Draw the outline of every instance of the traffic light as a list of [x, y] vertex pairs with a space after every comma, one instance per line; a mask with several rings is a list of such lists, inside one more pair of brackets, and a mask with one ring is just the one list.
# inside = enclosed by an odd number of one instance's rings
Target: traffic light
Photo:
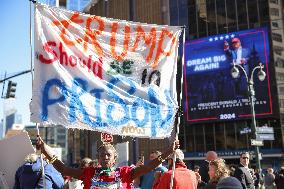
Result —
[[15, 98], [15, 95], [17, 83], [10, 81], [8, 83], [7, 93], [6, 94], [6, 98]]

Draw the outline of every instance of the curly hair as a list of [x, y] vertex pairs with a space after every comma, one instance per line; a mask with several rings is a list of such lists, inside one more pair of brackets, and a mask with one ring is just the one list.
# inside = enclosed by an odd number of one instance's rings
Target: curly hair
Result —
[[221, 177], [227, 176], [231, 173], [230, 172], [226, 164], [225, 165], [225, 160], [220, 158], [219, 158], [217, 159], [216, 159], [212, 161], [210, 161], [209, 166], [213, 166], [215, 170], [215, 174], [213, 178], [210, 178], [210, 182], [217, 182], [219, 181]]

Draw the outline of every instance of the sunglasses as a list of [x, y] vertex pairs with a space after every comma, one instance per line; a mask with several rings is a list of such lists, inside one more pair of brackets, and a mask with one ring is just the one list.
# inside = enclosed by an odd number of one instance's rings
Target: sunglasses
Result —
[[242, 159], [249, 159], [249, 157], [242, 157]]

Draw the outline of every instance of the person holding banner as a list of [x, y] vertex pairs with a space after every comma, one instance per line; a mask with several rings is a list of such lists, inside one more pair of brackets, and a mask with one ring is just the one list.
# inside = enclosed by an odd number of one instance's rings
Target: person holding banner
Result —
[[45, 144], [41, 137], [37, 137], [37, 149], [40, 149], [43, 154], [45, 155], [58, 171], [64, 175], [68, 175], [78, 179], [82, 180], [84, 185], [84, 189], [94, 188], [97, 189], [103, 188], [122, 189], [133, 189], [133, 180], [149, 172], [154, 169], [158, 166], [179, 147], [179, 141], [175, 140], [166, 151], [150, 162], [149, 164], [138, 167], [127, 166], [119, 167], [115, 168], [115, 163], [118, 156], [117, 152], [113, 145], [109, 143], [104, 143], [97, 149], [98, 155], [99, 167], [87, 167], [83, 169], [78, 169], [70, 168], [64, 165], [54, 154], [49, 146]]
[[[158, 171], [162, 173], [166, 172], [167, 170], [168, 169], [161, 164], [159, 166], [150, 172], [146, 174], [139, 178], [135, 179], [134, 184], [142, 186], [139, 188], [144, 189], [152, 189], [153, 184], [154, 180], [155, 173]], [[149, 159], [150, 161], [153, 160], [158, 157], [162, 153], [159, 151], [152, 151], [150, 154]], [[137, 167], [145, 165], [144, 164], [144, 158], [142, 159], [140, 159], [136, 164]]]

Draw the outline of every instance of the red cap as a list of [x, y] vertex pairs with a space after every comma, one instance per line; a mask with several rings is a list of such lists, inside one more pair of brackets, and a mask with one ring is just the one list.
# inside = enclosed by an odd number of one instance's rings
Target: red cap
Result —
[[240, 42], [239, 38], [233, 38], [232, 41], [232, 43], [235, 43]]

